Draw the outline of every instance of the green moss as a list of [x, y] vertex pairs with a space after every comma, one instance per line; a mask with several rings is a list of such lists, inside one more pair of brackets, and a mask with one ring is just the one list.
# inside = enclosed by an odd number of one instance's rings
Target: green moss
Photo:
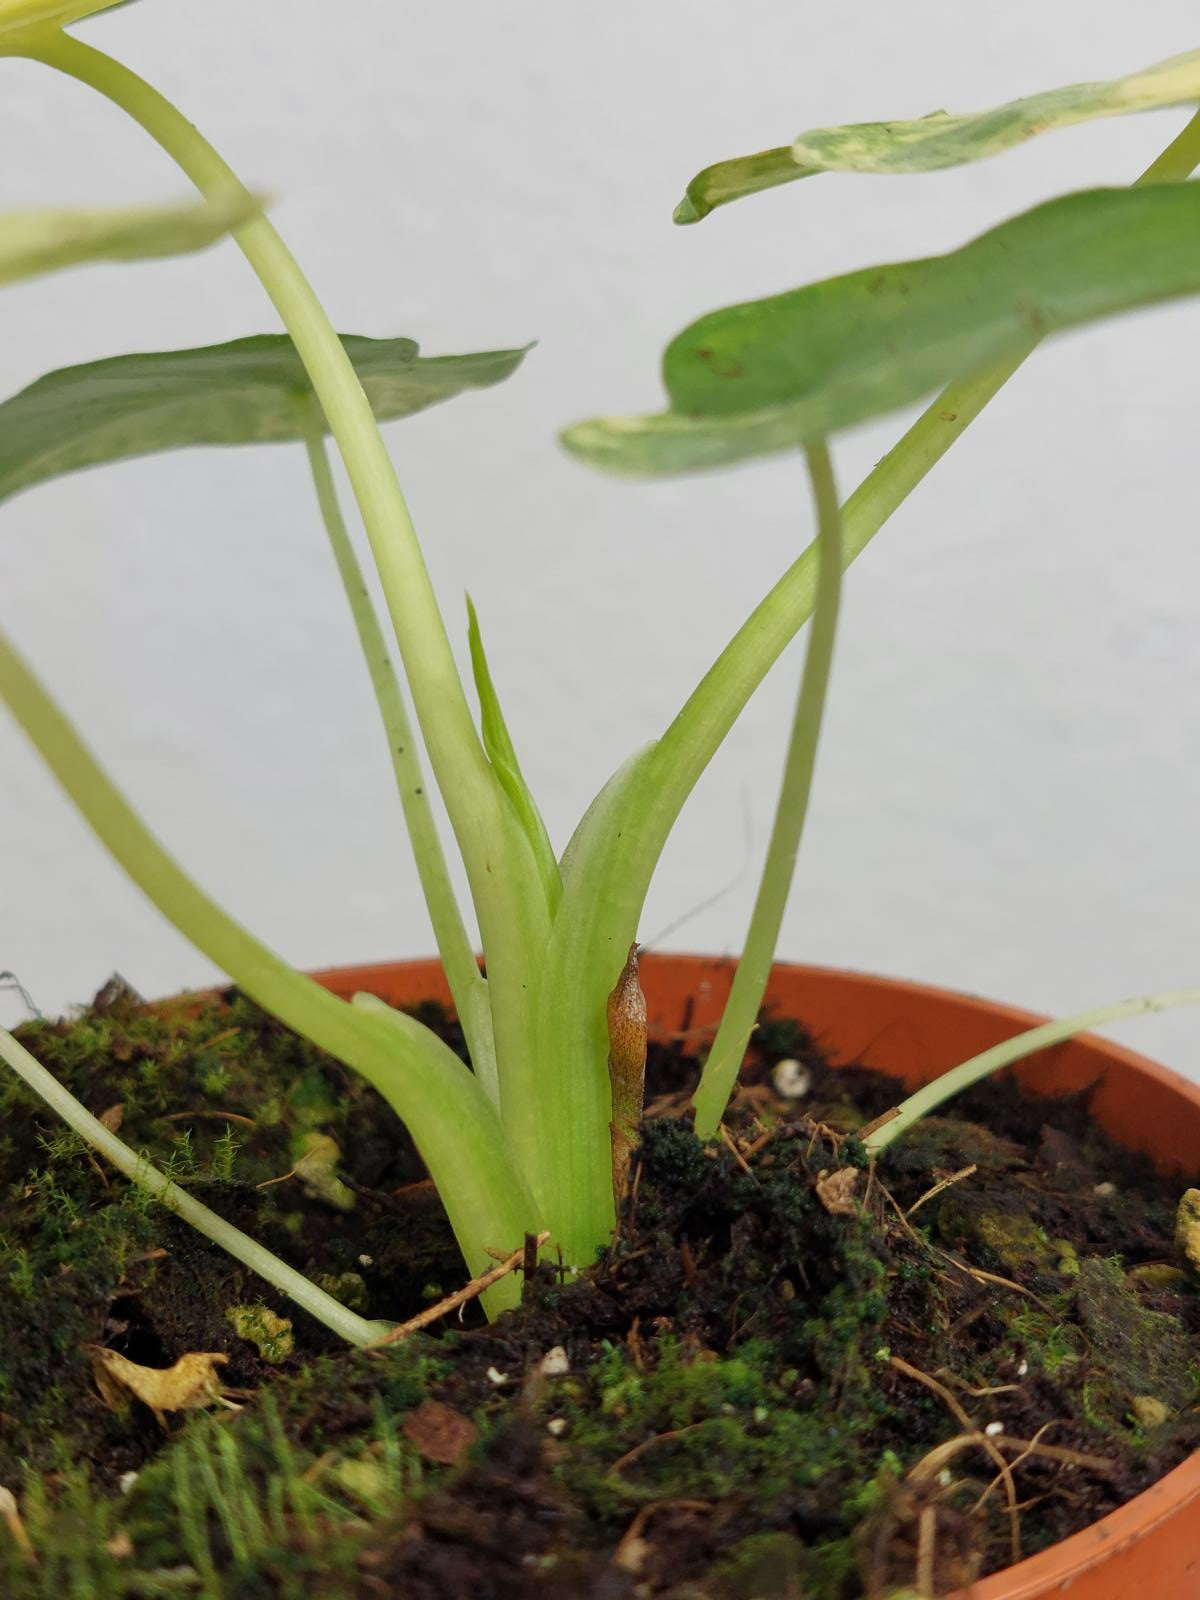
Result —
[[1121, 1426], [1134, 1398], [1148, 1397], [1161, 1401], [1174, 1413], [1196, 1397], [1192, 1343], [1178, 1318], [1143, 1307], [1118, 1261], [1094, 1258], [1083, 1263], [1076, 1282], [1079, 1318], [1088, 1336], [1096, 1369], [1088, 1383], [1087, 1414], [1096, 1426], [1110, 1429]]
[[[538, 1573], [554, 1595], [589, 1592], [640, 1511], [654, 1506], [647, 1550], [670, 1549], [650, 1591], [745, 1600], [768, 1593], [841, 1600], [860, 1594], [864, 1539], [896, 1531], [898, 1580], [912, 1579], [907, 1471], [959, 1426], [942, 1403], [888, 1366], [890, 1349], [923, 1370], [954, 1375], [973, 1417], [989, 1414], [970, 1389], [1012, 1385], [996, 1408], [1025, 1437], [1055, 1416], [1082, 1450], [1090, 1422], [1119, 1473], [1139, 1485], [1159, 1458], [1173, 1465], [1197, 1433], [1186, 1406], [1161, 1424], [1140, 1400], [1196, 1389], [1193, 1284], [1086, 1258], [1110, 1222], [1132, 1261], [1169, 1253], [1171, 1208], [1123, 1177], [1067, 1241], [1081, 1178], [1072, 1167], [1048, 1199], [1030, 1151], [971, 1129], [933, 1128], [922, 1148], [943, 1170], [982, 1154], [978, 1175], [933, 1200], [903, 1229], [875, 1179], [858, 1184], [869, 1205], [860, 1216], [828, 1215], [813, 1192], [818, 1171], [866, 1159], [857, 1143], [781, 1122], [747, 1174], [723, 1146], [699, 1147], [685, 1121], [663, 1119], [646, 1129], [637, 1217], [594, 1277], [564, 1282], [546, 1267], [529, 1283], [522, 1313], [485, 1329], [454, 1326], [370, 1356], [330, 1352], [326, 1336], [171, 1216], [98, 1166], [72, 1137], [31, 1138], [46, 1115], [1, 1080], [0, 1179], [5, 1207], [0, 1259], [0, 1481], [21, 1487], [22, 1509], [42, 1562], [32, 1574], [0, 1532], [0, 1593], [16, 1600], [131, 1600], [179, 1593], [223, 1600], [258, 1594], [301, 1600], [374, 1592], [473, 1592], [512, 1556], [496, 1591], [516, 1595]], [[114, 1011], [72, 1030], [38, 1023], [30, 1043], [97, 1114], [120, 1106], [122, 1133], [223, 1213], [367, 1315], [402, 1316], [462, 1281], [447, 1227], [426, 1195], [395, 1196], [422, 1173], [398, 1126], [367, 1088], [234, 996], [173, 1012]], [[166, 1439], [140, 1407], [116, 1417], [92, 1396], [84, 1347], [99, 1339], [153, 1366], [196, 1348], [229, 1352], [228, 1380], [256, 1395], [241, 1415], [173, 1419]], [[407, 1414], [431, 1396], [474, 1421], [478, 1441], [456, 1468], [422, 1464], [406, 1431]], [[886, 1182], [905, 1211], [935, 1180], [906, 1142]], [[1029, 1548], [1065, 1532], [1043, 1515], [1054, 1484], [1030, 1482]], [[1011, 1285], [971, 1282], [922, 1231], [1015, 1280]], [[975, 1526], [1002, 1561], [1008, 1532], [996, 1494]], [[538, 1376], [543, 1353], [562, 1343], [570, 1357], [564, 1377]], [[978, 1488], [945, 1504], [947, 1530], [979, 1500]], [[475, 1562], [473, 1580], [429, 1566], [442, 1558]], [[1060, 1499], [1074, 1507], [1093, 1486], [1077, 1473]], [[1169, 1357], [1163, 1370], [1127, 1358], [1147, 1349]], [[130, 1468], [139, 1474], [127, 1496], [115, 1480]]]
[[1032, 1369], [1044, 1372], [1051, 1377], [1057, 1377], [1065, 1367], [1082, 1359], [1087, 1351], [1087, 1341], [1082, 1331], [1066, 1314], [1060, 1320], [1038, 1307], [1025, 1303], [1008, 1317], [1008, 1326], [1016, 1339], [1023, 1357]]
[[294, 1352], [295, 1346], [291, 1320], [280, 1316], [261, 1303], [250, 1305], [236, 1305], [226, 1309], [226, 1317], [237, 1335], [253, 1345], [266, 1362], [275, 1363], [286, 1361]]
[[760, 1600], [764, 1595], [777, 1596], [802, 1593], [802, 1579], [808, 1564], [804, 1547], [793, 1535], [781, 1532], [754, 1535], [742, 1541], [712, 1569], [713, 1585], [724, 1600]]
[[368, 1297], [366, 1283], [360, 1272], [346, 1271], [338, 1274], [317, 1274], [314, 1279], [318, 1286], [351, 1310], [362, 1312], [367, 1309]]

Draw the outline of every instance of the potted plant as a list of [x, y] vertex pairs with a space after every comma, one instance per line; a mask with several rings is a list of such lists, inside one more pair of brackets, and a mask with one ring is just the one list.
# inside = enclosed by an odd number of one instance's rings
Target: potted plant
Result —
[[[26, 1457], [39, 1454], [29, 1395], [86, 1363], [131, 1462], [128, 1507], [66, 1459], [0, 1489], [14, 1592], [49, 1593], [70, 1571], [82, 1594], [248, 1593], [244, 1585], [343, 1593], [771, 1594], [946, 1593], [997, 1564], [992, 1507], [1016, 1565], [975, 1592], [1015, 1600], [1095, 1568], [1111, 1595], [1115, 1566], [1065, 1545], [1023, 1567], [1022, 1493], [1048, 1499], [1039, 1544], [1117, 1504], [1155, 1555], [1160, 1593], [1183, 1595], [1196, 1469], [1180, 1466], [1149, 1503], [1136, 1490], [1191, 1445], [1194, 1220], [1187, 1195], [1172, 1242], [1180, 1184], [1097, 1142], [1103, 1129], [1170, 1168], [1189, 1167], [1200, 1103], [1194, 1091], [1118, 1050], [1076, 1042], [1055, 1058], [1056, 1084], [1093, 1099], [1030, 1132], [1016, 1092], [985, 1087], [992, 1074], [1108, 1019], [1200, 1000], [1197, 989], [1124, 1001], [1055, 1024], [873, 982], [771, 969], [814, 770], [845, 567], [1047, 334], [1200, 289], [1200, 188], [1184, 182], [1200, 155], [1195, 117], [1131, 189], [1092, 190], [1044, 203], [945, 255], [867, 269], [701, 317], [666, 347], [662, 414], [598, 418], [566, 429], [565, 447], [591, 466], [640, 476], [703, 470], [785, 450], [803, 452], [812, 487], [816, 539], [742, 626], [666, 731], [605, 784], [560, 857], [522, 774], [471, 608], [467, 625], [479, 718], [470, 707], [379, 424], [512, 374], [524, 349], [427, 359], [410, 340], [339, 336], [259, 203], [182, 113], [120, 63], [62, 30], [106, 1], [2, 0], [0, 50], [74, 77], [130, 114], [202, 192], [194, 208], [9, 218], [0, 263], [7, 280], [76, 262], [193, 249], [231, 232], [288, 331], [204, 348], [114, 358], [56, 371], [0, 406], [0, 496], [74, 469], [189, 444], [301, 439], [379, 707], [441, 963], [398, 973], [302, 975], [236, 922], [160, 847], [26, 663], [0, 640], [3, 699], [96, 834], [154, 904], [231, 977], [237, 992], [146, 1010], [114, 990], [77, 1031], [46, 1026], [0, 1037], [14, 1109], [34, 1095], [134, 1186], [93, 1205], [45, 1165], [19, 1191], [31, 1234], [4, 1241], [26, 1364], [0, 1397]], [[767, 859], [741, 958], [729, 977], [677, 963], [642, 988], [637, 939], [645, 891], [678, 812], [759, 681], [807, 619], [808, 647]], [[911, 172], [973, 160], [1068, 121], [1200, 100], [1200, 54], [1116, 82], [1059, 89], [979, 115], [829, 129], [699, 174], [675, 219], [828, 169]], [[417, 1246], [410, 1305], [376, 1305], [373, 1249], [348, 1253], [373, 1206], [384, 1238], [414, 1227], [410, 1183], [397, 1217], [329, 1130], [377, 1148], [381, 1100], [402, 1123], [453, 1230], [469, 1282], [422, 1311]], [[403, 690], [346, 530], [326, 454], [327, 434], [341, 453], [377, 569], [415, 718], [464, 865], [484, 950], [481, 967], [455, 899]], [[233, 1346], [260, 1376], [295, 1349], [289, 1306], [364, 1355], [304, 1367], [228, 1428], [206, 1417], [158, 1452], [135, 1429], [242, 1398], [222, 1373]], [[871, 1041], [846, 1015], [910, 1019], [922, 1046], [877, 1054], [911, 1093], [862, 1072], [852, 1108], [808, 1034], [758, 1026], [773, 1002], [857, 1058]], [[937, 398], [843, 505], [835, 487], [830, 437], [939, 390]], [[183, 1296], [181, 1232], [165, 1245], [130, 1194], [151, 1196], [239, 1262], [236, 1293]], [[139, 1149], [134, 1126], [231, 1120], [204, 1155]], [[237, 1179], [236, 1124], [259, 1131], [286, 1170]], [[167, 1107], [164, 1084], [183, 1064], [206, 1097], [238, 1089], [241, 1107]], [[478, 1300], [492, 1324], [430, 1350], [420, 1330]], [[1035, 1172], [1064, 1231], [1011, 1201]], [[914, 1358], [946, 1351], [975, 1326], [969, 1374]], [[268, 1195], [282, 1179], [326, 1220], [309, 1246], [310, 1215]], [[109, 1179], [69, 1141], [56, 1150], [85, 1184]], [[1036, 1387], [1073, 1405], [1033, 1426]], [[976, 1095], [957, 1125], [930, 1115], [965, 1090]], [[1028, 1427], [980, 1420], [1001, 1393]], [[693, 1074], [676, 1046], [699, 1028], [703, 1060]], [[416, 1462], [447, 1476], [419, 1490]], [[1096, 1547], [1128, 1546], [1097, 1522]], [[145, 1316], [165, 1278], [174, 1298]]]

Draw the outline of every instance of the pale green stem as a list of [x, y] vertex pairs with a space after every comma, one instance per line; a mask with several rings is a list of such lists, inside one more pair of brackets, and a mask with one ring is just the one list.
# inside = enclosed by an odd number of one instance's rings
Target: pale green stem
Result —
[[817, 749], [829, 682], [842, 586], [841, 518], [828, 448], [823, 443], [806, 450], [818, 524], [815, 600], [798, 697], [785, 760], [784, 775], [758, 893], [732, 986], [693, 1101], [696, 1109], [695, 1132], [705, 1141], [715, 1134], [736, 1081], [737, 1074], [765, 994], [793, 876], [811, 792]]
[[301, 404], [307, 452], [315, 489], [328, 539], [350, 608], [388, 742], [390, 756], [419, 875], [442, 963], [477, 1075], [497, 1107], [499, 1095], [487, 989], [472, 950], [451, 883], [404, 698], [367, 585], [342, 516], [326, 450], [323, 420], [312, 399]]
[[[192, 943], [232, 977], [247, 994], [287, 1025], [364, 1076], [405, 1121], [439, 1191], [471, 1273], [476, 1274], [491, 1264], [489, 1247], [513, 1250], [528, 1232], [541, 1231], [541, 1217], [514, 1162], [494, 1109], [475, 1077], [443, 1042], [413, 1019], [396, 1012], [382, 1018], [347, 1004], [286, 964], [203, 893], [164, 850], [93, 757], [50, 696], [5, 638], [0, 634], [0, 695], [86, 822], [145, 895]], [[514, 1288], [493, 1301], [493, 1307], [519, 1292]]]
[[[531, 1044], [550, 919], [533, 855], [480, 742], [404, 498], [369, 403], [350, 360], [317, 297], [271, 222], [261, 215], [233, 230], [233, 236], [274, 304], [308, 374], [343, 459], [375, 559], [426, 748], [467, 870], [488, 965], [489, 992], [505, 1122], [518, 1160], [535, 1189], [543, 1189], [541, 1169], [548, 1160]], [[249, 193], [230, 167], [172, 103], [122, 64], [67, 35], [29, 43], [27, 54], [95, 89], [139, 123], [208, 198]]]
[[1186, 989], [1125, 1000], [1034, 1027], [980, 1053], [938, 1077], [903, 1101], [896, 1115], [867, 1136], [863, 1144], [875, 1155], [905, 1133], [915, 1123], [948, 1100], [996, 1071], [1090, 1029], [1148, 1013], [1154, 1013], [1181, 1006], [1200, 1004], [1200, 989]]
[[[657, 861], [686, 799], [758, 685], [812, 612], [816, 583], [816, 548], [809, 546], [733, 637], [656, 746], [643, 753], [603, 789], [566, 850], [563, 899], [555, 923], [543, 980], [539, 1056], [554, 1118], [555, 1144], [567, 1152], [554, 1211], [567, 1219], [561, 1230], [565, 1248], [583, 1259], [598, 1238], [605, 1213], [607, 1171], [594, 1152], [607, 1117], [605, 999], [623, 965]], [[842, 556], [848, 566], [1035, 347], [1031, 345], [988, 373], [949, 385], [853, 493], [843, 508]], [[1200, 112], [1138, 181], [1181, 180], [1200, 160]], [[569, 1062], [571, 1094], [557, 1094], [549, 1076]]]
[[8, 1032], [0, 1028], [0, 1057], [64, 1122], [122, 1173], [351, 1345], [363, 1348], [386, 1331], [389, 1324], [364, 1320], [178, 1186], [101, 1123]]

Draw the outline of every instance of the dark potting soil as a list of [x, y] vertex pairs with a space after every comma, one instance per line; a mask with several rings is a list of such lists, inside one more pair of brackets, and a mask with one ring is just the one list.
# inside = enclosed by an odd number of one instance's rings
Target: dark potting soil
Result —
[[[151, 1596], [548, 1600], [844, 1600], [909, 1591], [942, 1594], [1074, 1532], [1148, 1486], [1200, 1442], [1200, 1279], [1172, 1242], [1183, 1179], [1165, 1180], [1092, 1127], [1085, 1098], [1024, 1100], [1010, 1081], [991, 1081], [918, 1127], [871, 1171], [854, 1131], [901, 1098], [896, 1083], [875, 1072], [833, 1067], [800, 1023], [766, 1018], [721, 1143], [702, 1149], [685, 1114], [698, 1069], [685, 1040], [652, 1049], [637, 1181], [615, 1247], [575, 1282], [545, 1263], [528, 1276], [521, 1310], [486, 1326], [477, 1305], [381, 1353], [352, 1352], [164, 1210], [106, 1170], [9, 1074], [0, 1082], [0, 1483], [18, 1498], [20, 1524], [0, 1518], [0, 1593], [17, 1600]], [[404, 1130], [366, 1085], [235, 994], [150, 1009], [113, 985], [77, 1020], [24, 1026], [22, 1042], [87, 1105], [214, 1208], [365, 1314], [402, 1321], [462, 1284], [463, 1270], [439, 1205]], [[165, 1430], [139, 1401], [113, 1411], [96, 1390], [94, 1346], [164, 1369], [188, 1352], [226, 1352], [222, 1386], [252, 1392], [242, 1410], [169, 1414]]]

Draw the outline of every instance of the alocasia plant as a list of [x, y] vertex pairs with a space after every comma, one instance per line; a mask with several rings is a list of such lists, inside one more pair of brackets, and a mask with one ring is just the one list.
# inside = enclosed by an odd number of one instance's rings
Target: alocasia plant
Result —
[[[716, 1133], [762, 1000], [807, 807], [836, 627], [841, 573], [1046, 334], [1200, 289], [1200, 186], [1182, 182], [1200, 159], [1200, 117], [1194, 117], [1133, 188], [1076, 193], [1041, 205], [942, 256], [865, 269], [704, 316], [669, 343], [663, 363], [668, 406], [656, 416], [605, 417], [567, 429], [566, 448], [598, 468], [644, 475], [705, 469], [784, 449], [804, 454], [812, 484], [817, 537], [738, 630], [662, 736], [621, 768], [595, 799], [561, 856], [553, 848], [506, 727], [473, 607], [467, 629], [481, 720], [472, 712], [379, 423], [506, 378], [524, 358], [523, 348], [427, 359], [409, 339], [338, 336], [290, 252], [248, 190], [182, 113], [123, 65], [62, 31], [64, 25], [104, 6], [0, 2], [0, 52], [36, 60], [109, 98], [154, 138], [202, 193], [203, 209], [38, 223], [11, 218], [0, 232], [0, 279], [90, 258], [196, 247], [228, 229], [266, 291], [287, 332], [201, 348], [112, 358], [52, 373], [0, 405], [0, 498], [68, 471], [186, 445], [303, 440], [320, 509], [369, 669], [435, 935], [470, 1053], [470, 1068], [423, 1025], [365, 994], [346, 1004], [291, 967], [220, 908], [158, 844], [24, 661], [0, 640], [0, 687], [8, 706], [102, 842], [161, 911], [262, 1006], [366, 1077], [408, 1125], [442, 1197], [470, 1271], [543, 1232], [569, 1267], [585, 1266], [610, 1237], [636, 1131], [643, 1021], [632, 949], [649, 880], [683, 803], [758, 684], [805, 621], [813, 623], [766, 866], [730, 1000], [695, 1098], [697, 1137]], [[791, 145], [707, 169], [691, 185], [676, 220], [693, 222], [731, 199], [823, 170], [911, 171], [979, 158], [1066, 121], [1200, 100], [1200, 57], [1188, 56], [1109, 85], [1077, 85], [979, 115], [813, 131]], [[369, 1343], [381, 1328], [353, 1314], [178, 1190], [87, 1114], [6, 1034], [0, 1053], [85, 1139], [353, 1343]], [[325, 448], [333, 435], [370, 543], [415, 718], [466, 872], [487, 966], [482, 972], [452, 889], [402, 686], [343, 521]], [[840, 507], [827, 439], [925, 395], [947, 387]], [[910, 1103], [872, 1139], [876, 1148], [962, 1083], [1083, 1026], [1120, 1014], [1200, 999], [1187, 990], [1052, 1024], [967, 1064]], [[520, 1292], [511, 1274], [489, 1291], [493, 1314]]]

